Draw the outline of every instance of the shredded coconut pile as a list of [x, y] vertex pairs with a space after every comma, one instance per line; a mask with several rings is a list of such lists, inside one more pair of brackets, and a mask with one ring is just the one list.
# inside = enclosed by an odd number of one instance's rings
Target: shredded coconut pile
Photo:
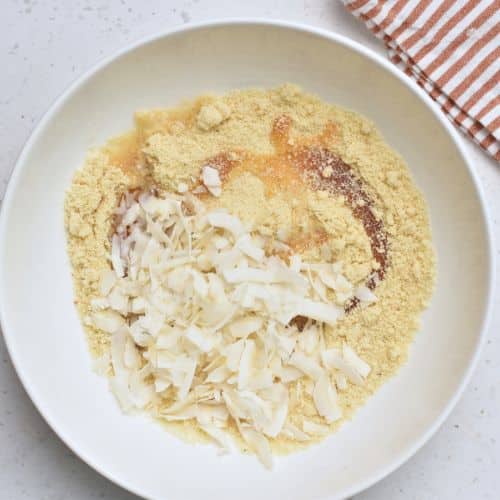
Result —
[[[111, 335], [111, 375], [110, 385], [124, 411], [145, 410], [168, 421], [192, 420], [226, 452], [231, 446], [226, 430], [231, 420], [243, 439], [266, 466], [271, 467], [272, 459], [268, 438], [281, 436], [304, 442], [326, 431], [326, 426], [306, 420], [301, 430], [287, 421], [290, 384], [300, 379], [309, 384], [317, 414], [328, 424], [339, 419], [342, 413], [337, 401], [337, 389], [344, 390], [348, 382], [361, 385], [371, 369], [345, 342], [341, 349], [325, 349], [324, 325], [334, 325], [344, 314], [344, 309], [327, 300], [326, 291], [331, 289], [344, 302], [356, 296], [367, 305], [377, 299], [366, 287], [355, 289], [342, 274], [340, 262], [307, 263], [292, 253], [285, 243], [260, 234], [226, 211], [208, 211], [199, 199], [188, 193], [158, 197], [148, 193], [125, 194], [118, 207], [116, 231], [112, 238], [111, 259], [112, 269], [104, 272], [101, 279], [101, 296], [91, 301], [92, 311], [86, 321]], [[217, 176], [212, 171], [202, 177], [212, 190], [217, 187]], [[298, 317], [307, 319], [301, 332], [293, 320]]]

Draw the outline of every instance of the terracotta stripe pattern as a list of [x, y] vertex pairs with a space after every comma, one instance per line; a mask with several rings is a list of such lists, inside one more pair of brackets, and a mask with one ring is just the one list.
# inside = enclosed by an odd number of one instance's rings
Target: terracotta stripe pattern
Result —
[[496, 160], [500, 163], [500, 0], [342, 0], [349, 11], [363, 22], [386, 46], [390, 60], [417, 82], [438, 104], [450, 120]]

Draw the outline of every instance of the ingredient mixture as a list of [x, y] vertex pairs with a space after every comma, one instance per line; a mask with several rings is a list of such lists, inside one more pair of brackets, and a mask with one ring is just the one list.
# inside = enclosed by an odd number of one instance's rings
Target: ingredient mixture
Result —
[[77, 172], [66, 197], [65, 216], [77, 307], [87, 332], [97, 371], [109, 377], [110, 386], [124, 412], [144, 412], [162, 421], [171, 430], [188, 440], [210, 440], [226, 453], [234, 446], [254, 452], [266, 466], [271, 467], [273, 453], [289, 452], [322, 439], [346, 419], [405, 361], [420, 315], [430, 297], [434, 279], [434, 260], [426, 206], [400, 157], [387, 146], [368, 119], [323, 102], [289, 83], [273, 90], [236, 90], [222, 97], [204, 96], [173, 109], [137, 112], [135, 130], [90, 153], [84, 166]]

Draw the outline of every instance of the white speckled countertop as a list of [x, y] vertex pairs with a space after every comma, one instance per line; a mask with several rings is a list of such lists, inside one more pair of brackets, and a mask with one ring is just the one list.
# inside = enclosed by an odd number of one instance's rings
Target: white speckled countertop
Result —
[[[37, 121], [54, 100], [74, 79], [98, 60], [134, 40], [167, 27], [214, 18], [251, 16], [292, 20], [327, 28], [350, 37], [382, 53], [384, 48], [334, 0], [169, 0], [104, 0], [100, 1], [34, 0], [3, 0], [0, 61], [2, 72], [0, 85], [0, 201], [17, 157]], [[500, 291], [496, 295], [489, 336], [475, 373], [465, 393], [447, 421], [426, 446], [398, 471], [355, 498], [360, 499], [457, 499], [499, 499], [500, 483]], [[0, 338], [0, 493], [1, 499], [72, 500], [101, 498], [112, 499], [129, 499], [136, 498], [100, 476], [77, 458], [56, 436], [38, 414], [19, 382]], [[482, 181], [492, 221], [497, 257], [500, 251], [500, 167], [475, 147], [468, 144], [470, 155]]]

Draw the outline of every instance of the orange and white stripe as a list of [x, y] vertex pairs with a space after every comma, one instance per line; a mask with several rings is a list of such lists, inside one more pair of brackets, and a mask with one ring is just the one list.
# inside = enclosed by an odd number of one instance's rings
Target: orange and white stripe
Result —
[[369, 29], [386, 44], [390, 59], [429, 93], [450, 119], [494, 158], [500, 162], [500, 0], [342, 0], [352, 14], [363, 20]]

